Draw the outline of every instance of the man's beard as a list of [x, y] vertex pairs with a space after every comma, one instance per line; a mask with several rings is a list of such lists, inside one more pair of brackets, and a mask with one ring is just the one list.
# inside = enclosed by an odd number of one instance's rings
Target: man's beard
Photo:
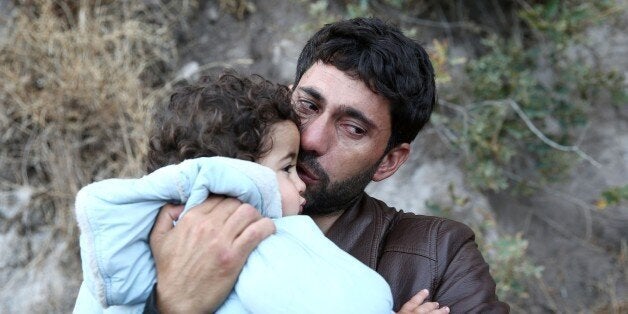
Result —
[[319, 178], [316, 185], [308, 185], [304, 194], [306, 201], [302, 213], [308, 215], [324, 215], [345, 209], [355, 201], [359, 197], [370, 182], [378, 167], [381, 159], [377, 161], [374, 165], [362, 172], [354, 176], [339, 182], [331, 182], [328, 175], [317, 161], [315, 156], [310, 153], [302, 151], [299, 155], [299, 162], [315, 175]]

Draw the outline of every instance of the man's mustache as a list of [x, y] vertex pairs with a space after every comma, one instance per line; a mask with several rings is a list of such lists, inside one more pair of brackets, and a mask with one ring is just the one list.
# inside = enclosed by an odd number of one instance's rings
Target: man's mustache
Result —
[[307, 168], [307, 170], [316, 176], [320, 181], [325, 182], [329, 180], [329, 178], [327, 174], [320, 164], [316, 159], [316, 155], [310, 152], [302, 151], [298, 157], [298, 162]]

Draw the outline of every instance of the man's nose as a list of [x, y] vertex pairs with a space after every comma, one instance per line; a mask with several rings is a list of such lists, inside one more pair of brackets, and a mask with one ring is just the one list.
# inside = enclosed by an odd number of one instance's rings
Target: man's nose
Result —
[[324, 116], [319, 116], [311, 120], [301, 128], [301, 149], [304, 151], [313, 152], [317, 157], [325, 154], [333, 140], [333, 126], [328, 122], [328, 118]]

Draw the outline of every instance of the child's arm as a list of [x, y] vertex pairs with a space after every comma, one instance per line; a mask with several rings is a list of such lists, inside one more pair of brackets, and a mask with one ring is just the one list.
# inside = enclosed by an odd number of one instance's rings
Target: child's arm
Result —
[[[81, 231], [81, 253], [87, 287], [103, 306], [140, 303], [148, 297], [156, 277], [155, 267], [148, 243], [149, 234], [160, 207], [167, 203], [186, 203], [186, 210], [204, 201], [210, 193], [229, 195], [255, 206], [267, 216], [278, 214], [268, 211], [269, 204], [280, 202], [279, 196], [268, 191], [277, 193], [276, 180], [273, 171], [250, 162], [218, 157], [187, 160], [177, 165], [167, 166], [139, 179], [110, 179], [90, 184], [79, 191], [76, 200], [76, 213]], [[275, 187], [267, 191], [267, 187]]]
[[149, 289], [155, 275], [147, 240], [156, 215], [160, 207], [168, 201], [176, 201], [175, 195], [168, 195], [169, 189], [161, 189], [152, 182], [172, 182], [172, 178], [162, 177], [163, 172], [150, 178], [132, 179], [113, 179], [100, 181], [89, 185], [80, 190], [76, 197], [75, 210], [81, 233], [80, 245], [84, 278], [84, 284], [103, 307], [119, 304], [130, 304], [142, 301], [141, 297], [144, 293], [141, 288], [144, 284]]
[[424, 289], [420, 291], [407, 302], [405, 303], [397, 314], [425, 313], [438, 314], [445, 314], [449, 313], [449, 308], [445, 306], [440, 308], [438, 302], [424, 302], [429, 294], [428, 289]]

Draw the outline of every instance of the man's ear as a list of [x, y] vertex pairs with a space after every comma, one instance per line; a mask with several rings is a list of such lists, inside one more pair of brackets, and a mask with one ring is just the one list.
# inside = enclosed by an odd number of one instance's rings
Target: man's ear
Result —
[[384, 156], [379, 165], [372, 179], [374, 181], [380, 181], [385, 179], [389, 177], [395, 173], [404, 162], [408, 159], [410, 151], [410, 143], [402, 143], [392, 149]]

